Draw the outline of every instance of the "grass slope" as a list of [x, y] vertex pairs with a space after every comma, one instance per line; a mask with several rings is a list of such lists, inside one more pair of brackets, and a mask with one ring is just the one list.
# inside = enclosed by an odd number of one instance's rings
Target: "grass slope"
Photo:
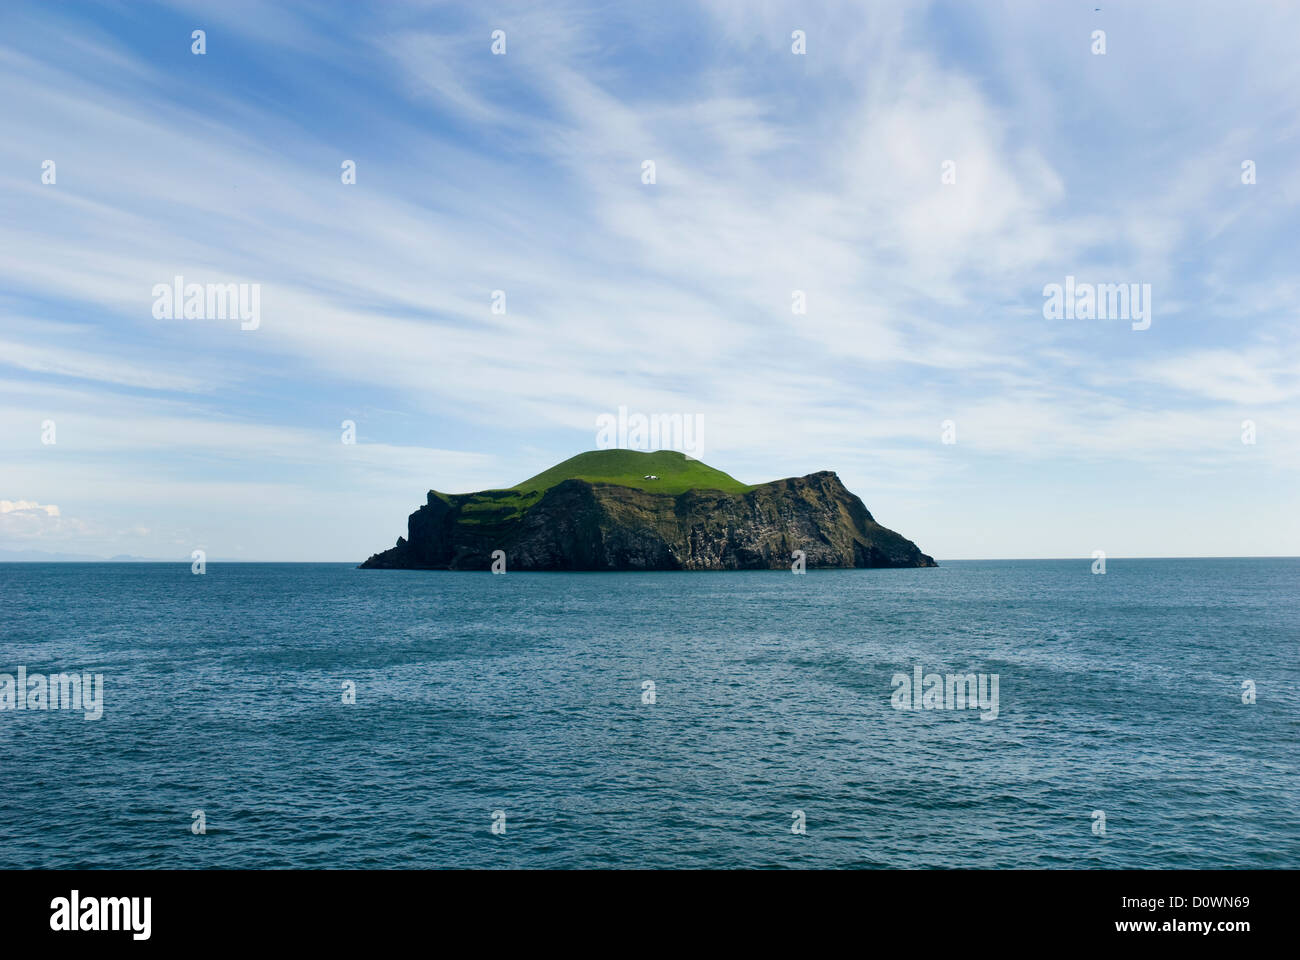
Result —
[[[692, 489], [705, 489], [736, 493], [748, 492], [754, 486], [741, 483], [732, 477], [697, 460], [689, 459], [680, 452], [666, 450], [645, 452], [623, 449], [609, 449], [586, 452], [571, 458], [511, 488], [520, 492], [543, 491], [565, 480], [575, 478], [595, 483], [604, 483], [640, 489], [650, 492], [676, 495]], [[658, 480], [645, 480], [646, 475], [658, 476]]]
[[[456, 495], [430, 491], [433, 496], [460, 506], [460, 521], [487, 529], [505, 526], [519, 518], [542, 497], [546, 490], [568, 479], [577, 479], [641, 489], [649, 492], [676, 495], [692, 489], [717, 490], [730, 493], [743, 493], [754, 489], [724, 473], [674, 451], [644, 452], [622, 449], [592, 451], [575, 456], [511, 488]], [[657, 480], [645, 480], [645, 475], [655, 475]]]

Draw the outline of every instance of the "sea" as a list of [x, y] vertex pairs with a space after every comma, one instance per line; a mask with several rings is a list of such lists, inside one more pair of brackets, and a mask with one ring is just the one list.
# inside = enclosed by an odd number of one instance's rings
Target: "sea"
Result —
[[[187, 563], [0, 563], [0, 868], [1300, 868], [1300, 558], [1266, 559], [1110, 559], [1098, 574], [1092, 560], [942, 562], [936, 569], [574, 574], [364, 571], [350, 564], [209, 563], [201, 576]], [[42, 709], [29, 696], [34, 676], [86, 675], [77, 709]], [[84, 708], [100, 676], [99, 716]], [[19, 667], [26, 671], [29, 700], [16, 688]]]

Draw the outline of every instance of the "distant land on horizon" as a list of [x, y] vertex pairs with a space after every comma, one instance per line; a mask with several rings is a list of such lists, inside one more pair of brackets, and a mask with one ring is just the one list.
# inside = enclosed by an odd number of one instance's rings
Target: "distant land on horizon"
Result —
[[170, 562], [163, 560], [155, 560], [151, 558], [120, 554], [109, 557], [75, 553], [52, 552], [28, 549], [17, 550], [13, 549], [0, 549], [0, 562]]
[[[0, 548], [0, 563], [43, 562], [88, 563], [182, 563], [189, 566], [193, 561], [190, 555], [175, 557], [146, 557], [123, 554], [108, 556], [75, 553], [53, 552], [27, 549], [19, 550]], [[265, 561], [224, 558], [206, 558], [205, 563], [253, 563], [262, 562], [269, 563], [294, 561]]]

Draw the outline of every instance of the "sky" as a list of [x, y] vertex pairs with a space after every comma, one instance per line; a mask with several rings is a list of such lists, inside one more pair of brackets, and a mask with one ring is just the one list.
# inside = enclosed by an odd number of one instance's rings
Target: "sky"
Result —
[[[833, 469], [877, 517], [937, 558], [1300, 555], [1300, 219], [1300, 5], [1285, 2], [793, 3], [736, 0], [707, 3], [22, 3], [0, 9], [0, 550], [174, 559], [358, 561], [392, 544], [429, 488], [454, 493], [514, 484], [596, 444], [597, 417], [627, 411], [699, 418], [699, 458], [749, 484]], [[1074, 284], [1135, 284], [1149, 295], [1149, 327], [1126, 316], [1048, 315], [1046, 288]], [[257, 285], [258, 318], [168, 315], [157, 290], [184, 283]]]

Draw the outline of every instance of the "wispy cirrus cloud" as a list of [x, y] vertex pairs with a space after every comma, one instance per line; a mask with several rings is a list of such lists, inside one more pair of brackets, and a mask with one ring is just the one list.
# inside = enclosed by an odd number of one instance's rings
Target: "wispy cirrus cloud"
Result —
[[[1115, 15], [1107, 59], [1087, 53], [1091, 20], [1066, 12], [917, 4], [885, 9], [682, 3], [657, 22], [582, 3], [527, 15], [509, 6], [374, 5], [360, 21], [337, 8], [161, 9], [155, 21], [20, 6], [5, 15], [23, 28], [24, 45], [0, 44], [6, 138], [0, 145], [0, 183], [14, 215], [0, 223], [0, 275], [11, 300], [0, 318], [0, 437], [21, 488], [151, 532], [131, 552], [207, 522], [271, 557], [290, 538], [309, 555], [360, 556], [425, 490], [508, 485], [592, 443], [594, 417], [619, 405], [705, 415], [707, 460], [749, 480], [832, 467], [936, 555], [1014, 555], [1039, 541], [948, 535], [954, 513], [1015, 504], [1018, 488], [1054, 482], [1089, 503], [1106, 495], [1075, 480], [1080, 464], [1151, 476], [1191, 465], [1211, 478], [1268, 472], [1277, 510], [1295, 466], [1295, 308], [1273, 250], [1295, 239], [1275, 178], [1247, 188], [1236, 175], [1245, 155], [1276, 171], [1295, 159], [1295, 139], [1276, 128], [1279, 98], [1294, 105], [1296, 89], [1252, 66], [1226, 95], [1215, 80], [1229, 56], [1274, 55], [1294, 13], [1260, 5], [1272, 31], [1224, 23], [1226, 53], [1199, 40], [1206, 15], [1163, 4]], [[1045, 322], [1040, 290], [1067, 275], [1154, 284], [1158, 317], [1144, 335], [1104, 322]], [[220, 321], [156, 321], [149, 312], [152, 285], [173, 278], [261, 284], [264, 324], [254, 333]], [[1160, 64], [1184, 51], [1205, 75], [1171, 88], [1130, 52], [1138, 43]], [[1141, 127], [1142, 118], [1190, 110], [1188, 86], [1199, 90], [1201, 125]], [[140, 523], [132, 484], [167, 500], [167, 522]], [[992, 473], [1019, 478], [977, 495], [962, 478]], [[362, 506], [341, 525], [317, 523], [331, 502]], [[188, 54], [189, 24], [210, 27], [206, 57]], [[1235, 439], [1246, 416], [1264, 426], [1254, 450]], [[1299, 530], [1284, 527], [1256, 552], [1280, 552]], [[508, 55], [491, 56], [490, 30], [507, 30]], [[340, 422], [359, 422], [361, 443], [339, 443]], [[940, 445], [939, 421], [956, 420], [958, 444]], [[807, 56], [791, 55], [791, 30], [808, 34]], [[40, 183], [43, 160], [58, 161], [58, 184]], [[357, 185], [340, 183], [342, 160], [357, 162]], [[41, 444], [39, 424], [57, 422], [58, 444]], [[506, 291], [507, 313], [489, 311], [492, 291]], [[640, 182], [643, 161], [655, 162], [656, 183]], [[807, 314], [791, 312], [794, 290], [806, 296]], [[1145, 532], [1156, 553], [1165, 520]]]

